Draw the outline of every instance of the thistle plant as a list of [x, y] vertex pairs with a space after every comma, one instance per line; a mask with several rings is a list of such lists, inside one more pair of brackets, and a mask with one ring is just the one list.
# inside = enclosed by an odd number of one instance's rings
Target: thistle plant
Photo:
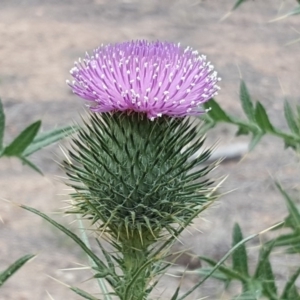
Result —
[[[155, 277], [163, 272], [168, 265], [165, 260], [169, 253], [170, 247], [180, 234], [212, 201], [212, 181], [206, 176], [217, 164], [204, 164], [210, 155], [211, 149], [202, 150], [204, 139], [199, 133], [199, 122], [190, 120], [189, 116], [198, 116], [206, 112], [201, 105], [217, 94], [219, 88], [217, 83], [220, 79], [204, 55], [200, 55], [190, 48], [182, 49], [180, 45], [164, 42], [133, 41], [114, 45], [102, 46], [78, 62], [71, 71], [74, 81], [68, 83], [74, 93], [85, 99], [91, 111], [83, 127], [73, 139], [72, 147], [69, 151], [63, 165], [69, 179], [68, 183], [73, 189], [71, 206], [67, 211], [89, 220], [97, 238], [103, 237], [116, 249], [111, 253], [96, 239], [107, 261], [99, 261], [82, 243], [78, 238], [49, 218], [34, 210], [70, 236], [85, 250], [95, 263], [96, 278], [104, 277], [113, 289], [113, 294], [120, 299], [146, 299], [157, 282]], [[85, 292], [73, 289], [88, 299], [96, 299]]]

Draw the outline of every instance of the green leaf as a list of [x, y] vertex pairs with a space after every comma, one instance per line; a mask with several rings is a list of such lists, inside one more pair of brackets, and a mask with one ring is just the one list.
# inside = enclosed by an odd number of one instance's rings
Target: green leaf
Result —
[[176, 300], [177, 299], [179, 294], [180, 286], [178, 286], [173, 295], [171, 299], [172, 300]]
[[263, 272], [262, 268], [264, 267], [264, 263], [267, 261], [272, 249], [274, 245], [274, 242], [273, 242], [266, 245], [264, 245], [263, 248], [261, 248], [259, 256], [259, 260], [257, 264], [257, 266], [254, 277], [255, 279], [259, 279], [260, 275], [264, 273]]
[[255, 119], [259, 127], [265, 132], [274, 132], [274, 130], [273, 126], [270, 122], [267, 114], [265, 109], [261, 103], [259, 102], [256, 103], [255, 114]]
[[288, 218], [290, 224], [293, 229], [300, 230], [300, 213], [297, 208], [293, 201], [283, 188], [281, 186], [278, 182], [275, 182], [276, 185], [282, 195], [285, 199], [286, 201], [287, 207], [289, 214]]
[[0, 98], [0, 157], [2, 152], [3, 146], [4, 131], [5, 127], [5, 115], [2, 102]]
[[24, 164], [28, 166], [40, 174], [43, 175], [42, 171], [34, 164], [30, 161], [24, 157], [21, 156], [19, 157], [20, 159], [23, 163]]
[[[245, 275], [245, 276], [249, 277], [248, 268], [248, 259], [245, 245], [241, 245], [232, 255], [232, 259], [233, 269], [241, 274]], [[233, 231], [233, 238], [232, 247], [233, 247], [241, 241], [243, 240], [243, 237], [240, 226], [236, 223], [234, 226]]]
[[[53, 225], [72, 239], [75, 243], [79, 245], [84, 252], [94, 261], [97, 267], [101, 270], [110, 272], [109, 271], [103, 262], [93, 253], [77, 235], [72, 232], [62, 225], [58, 223], [54, 220], [48, 216], [41, 212], [33, 208], [24, 205], [20, 205], [23, 209], [27, 210], [37, 215], [38, 215]], [[114, 283], [112, 280], [108, 281], [113, 287]]]
[[37, 151], [51, 144], [56, 142], [72, 133], [75, 133], [79, 128], [80, 127], [70, 126], [65, 126], [67, 127], [63, 127], [52, 130], [44, 133], [38, 134], [32, 142], [26, 149], [23, 153], [23, 156], [28, 156]]
[[[300, 14], [300, 6], [296, 7], [295, 9], [288, 13], [289, 16], [296, 15]], [[299, 0], [298, 3], [300, 3]]]
[[267, 258], [264, 263], [264, 267], [261, 270], [263, 271], [260, 276], [261, 280], [263, 280], [262, 287], [263, 285], [263, 290], [266, 295], [268, 295], [269, 299], [273, 300], [277, 300], [277, 288], [275, 283], [275, 279], [272, 268], [271, 264], [268, 258]]
[[255, 300], [259, 299], [257, 294], [252, 291], [248, 291], [246, 292], [245, 292], [233, 298], [233, 300]]
[[275, 246], [277, 247], [282, 246], [291, 246], [299, 247], [300, 241], [300, 236], [299, 232], [294, 232], [296, 233], [284, 234], [286, 235], [281, 235], [273, 240], [267, 243], [270, 244], [273, 242], [275, 242]]
[[219, 269], [219, 268], [230, 256], [235, 251], [242, 245], [249, 241], [250, 240], [258, 236], [258, 234], [254, 234], [244, 239], [227, 252], [223, 257], [212, 269], [210, 273], [209, 273], [201, 280], [190, 289], [177, 300], [182, 300], [184, 299], [194, 291], [210, 277], [215, 271]]
[[248, 0], [237, 0], [232, 9], [232, 11], [236, 9], [242, 4]]
[[209, 100], [211, 101], [205, 103], [204, 106], [205, 109], [210, 109], [207, 114], [209, 115], [209, 117], [218, 122], [222, 121], [227, 122], [231, 122], [231, 120], [230, 118], [225, 112], [214, 99]]
[[19, 269], [29, 260], [35, 256], [36, 255], [34, 255], [29, 254], [22, 257], [16, 261], [5, 270], [4, 271], [0, 273], [0, 287], [2, 286], [5, 281], [9, 278]]
[[290, 147], [295, 150], [297, 149], [297, 142], [292, 138], [285, 138], [284, 141], [284, 148], [286, 149]]
[[254, 278], [262, 282], [263, 289], [264, 293], [268, 295], [269, 299], [274, 300], [277, 294], [277, 289], [275, 283], [275, 279], [269, 259], [269, 256], [274, 245], [274, 242], [272, 243], [262, 247], [259, 255], [259, 259], [255, 273]]
[[286, 100], [285, 99], [284, 108], [284, 112], [287, 123], [291, 131], [296, 134], [299, 134], [300, 130], [297, 125], [297, 122], [296, 122], [294, 113], [288, 101]]
[[300, 105], [298, 105], [296, 106], [297, 116], [297, 122], [299, 128], [300, 126]]
[[[289, 279], [286, 284], [282, 293], [281, 299], [297, 299], [296, 297], [292, 298], [291, 298], [288, 296], [292, 293], [293, 295], [294, 293], [293, 289], [295, 288], [295, 283], [300, 274], [300, 266], [296, 271]], [[296, 291], [297, 292], [296, 296], [300, 297], [299, 296], [298, 292]]]
[[250, 131], [249, 130], [246, 126], [241, 126], [241, 124], [238, 128], [238, 131], [236, 132], [236, 136], [244, 135], [248, 135]]
[[82, 290], [78, 288], [74, 287], [71, 287], [69, 288], [77, 294], [81, 296], [86, 299], [93, 300], [99, 300], [99, 298], [97, 298]]
[[256, 146], [263, 136], [264, 134], [262, 132], [258, 132], [254, 134], [253, 135], [252, 139], [249, 145], [249, 150], [252, 151]]
[[[231, 280], [227, 275], [222, 272], [218, 270], [211, 275], [211, 277], [219, 280], [224, 281], [226, 282]], [[208, 274], [212, 271], [212, 268], [210, 267], [203, 267], [194, 271], [201, 276], [206, 276]]]
[[35, 137], [41, 125], [41, 121], [36, 121], [38, 122], [35, 122], [30, 125], [17, 136], [11, 144], [4, 149], [4, 153], [2, 154], [9, 156], [17, 156], [21, 155], [24, 150], [28, 147]]
[[254, 122], [255, 120], [255, 114], [253, 104], [249, 93], [246, 85], [244, 81], [242, 80], [241, 79], [240, 90], [240, 98], [242, 106], [242, 107], [245, 113], [249, 120], [249, 121]]
[[300, 300], [300, 295], [296, 286], [294, 284], [289, 291], [287, 298], [281, 300]]
[[[220, 265], [218, 268], [218, 270], [226, 276], [228, 280], [232, 280], [235, 279], [240, 281], [244, 283], [246, 283], [247, 279], [244, 275], [239, 272], [226, 266]], [[210, 265], [214, 267], [218, 264], [217, 262], [207, 257], [201, 256], [199, 258], [204, 261], [208, 263]]]

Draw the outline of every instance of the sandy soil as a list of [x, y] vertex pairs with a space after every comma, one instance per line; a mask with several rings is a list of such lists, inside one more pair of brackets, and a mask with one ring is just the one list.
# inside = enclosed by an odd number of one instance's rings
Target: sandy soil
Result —
[[[268, 0], [262, 1], [250, 1], [223, 22], [219, 22], [233, 4], [234, 0], [212, 1], [164, 0], [122, 0], [52, 0], [1, 0], [0, 11], [0, 92], [7, 116], [6, 142], [10, 141], [24, 126], [37, 119], [43, 119], [43, 130], [70, 124], [79, 118], [79, 113], [83, 111], [83, 102], [71, 93], [65, 83], [74, 60], [101, 44], [136, 39], [164, 40], [180, 42], [184, 45], [189, 45], [208, 56], [223, 79], [221, 85], [222, 89], [217, 99], [223, 107], [235, 114], [242, 115], [238, 99], [239, 77], [243, 77], [255, 99], [259, 99], [266, 106], [272, 120], [280, 128], [286, 128], [282, 110], [285, 96], [293, 102], [299, 101], [300, 56], [298, 44], [284, 45], [298, 38], [299, 18], [293, 17], [279, 22], [267, 23], [272, 19], [294, 7], [295, 1]], [[247, 154], [241, 161], [229, 162], [220, 166], [215, 176], [230, 175], [222, 188], [222, 192], [234, 191], [225, 195], [201, 218], [197, 219], [193, 228], [183, 234], [181, 247], [191, 248], [195, 254], [208, 255], [218, 260], [230, 247], [233, 222], [239, 222], [243, 228], [245, 236], [262, 230], [282, 219], [286, 212], [284, 202], [274, 187], [273, 178], [279, 179], [286, 188], [294, 194], [299, 187], [299, 169], [295, 163], [296, 159], [292, 151], [284, 151], [282, 143], [274, 138], [266, 137], [253, 152]], [[77, 267], [76, 263], [87, 264], [86, 259], [77, 246], [40, 218], [20, 209], [11, 203], [1, 201], [0, 212], [3, 222], [0, 226], [0, 269], [3, 269], [19, 257], [30, 252], [39, 255], [23, 268], [0, 289], [0, 300], [82, 299], [63, 285], [53, 280], [50, 276], [68, 285], [78, 286], [93, 292], [99, 291], [95, 283], [88, 280], [91, 276], [90, 271], [64, 271], [63, 269]], [[67, 191], [57, 178], [62, 172], [54, 161], [61, 161], [62, 155], [56, 144], [34, 155], [34, 160], [45, 173], [44, 178], [19, 164], [16, 160], [0, 159], [0, 198], [29, 205], [48, 213], [67, 225], [71, 221], [59, 215], [54, 215], [63, 205], [62, 200], [67, 199]], [[220, 140], [221, 144], [247, 143], [248, 138], [234, 138], [235, 127], [221, 126], [207, 135], [210, 142]], [[189, 299], [197, 299], [208, 295], [210, 299], [226, 299], [233, 291], [223, 291], [221, 285], [209, 282]], [[156, 292], [163, 299], [168, 299], [181, 279], [165, 276]], [[295, 262], [287, 258], [283, 261], [274, 256], [278, 280], [283, 281]], [[181, 288], [185, 290], [198, 280], [197, 276], [184, 277]], [[260, 240], [256, 240], [249, 244], [249, 250], [254, 262]], [[190, 260], [186, 257], [179, 262], [183, 268]], [[76, 228], [77, 224], [70, 224], [70, 228]]]

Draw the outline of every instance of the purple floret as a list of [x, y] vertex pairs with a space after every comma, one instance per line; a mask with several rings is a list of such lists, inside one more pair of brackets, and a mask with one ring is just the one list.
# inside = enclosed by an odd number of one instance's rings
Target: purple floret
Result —
[[206, 60], [206, 56], [200, 54], [189, 47], [183, 49], [177, 44], [165, 42], [150, 42], [141, 40], [110, 45], [102, 46], [94, 50], [91, 56], [87, 54], [83, 61], [75, 62], [75, 67], [70, 71], [74, 79], [73, 83], [68, 82], [74, 93], [88, 101], [91, 110], [95, 112], [133, 111], [147, 114], [148, 118], [152, 119], [165, 115], [176, 117], [183, 117], [189, 115], [199, 115], [205, 111], [200, 106], [218, 93], [219, 90], [217, 72], [213, 71], [214, 67]]

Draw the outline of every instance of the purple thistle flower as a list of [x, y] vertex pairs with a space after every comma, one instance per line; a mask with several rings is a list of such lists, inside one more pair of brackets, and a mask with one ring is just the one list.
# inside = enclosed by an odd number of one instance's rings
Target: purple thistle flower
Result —
[[216, 83], [222, 79], [217, 77], [217, 72], [213, 71], [214, 67], [206, 60], [206, 56], [200, 54], [189, 47], [182, 49], [179, 44], [164, 42], [151, 42], [138, 40], [119, 44], [102, 46], [94, 50], [92, 56], [86, 54], [84, 61], [75, 62], [75, 66], [70, 72], [75, 80], [71, 83], [67, 81], [74, 93], [90, 102], [90, 109], [95, 112], [126, 111], [133, 111], [147, 114], [148, 118], [152, 119], [165, 115], [176, 117], [183, 117], [189, 115], [199, 115], [204, 112], [200, 106], [218, 93], [219, 87]]

